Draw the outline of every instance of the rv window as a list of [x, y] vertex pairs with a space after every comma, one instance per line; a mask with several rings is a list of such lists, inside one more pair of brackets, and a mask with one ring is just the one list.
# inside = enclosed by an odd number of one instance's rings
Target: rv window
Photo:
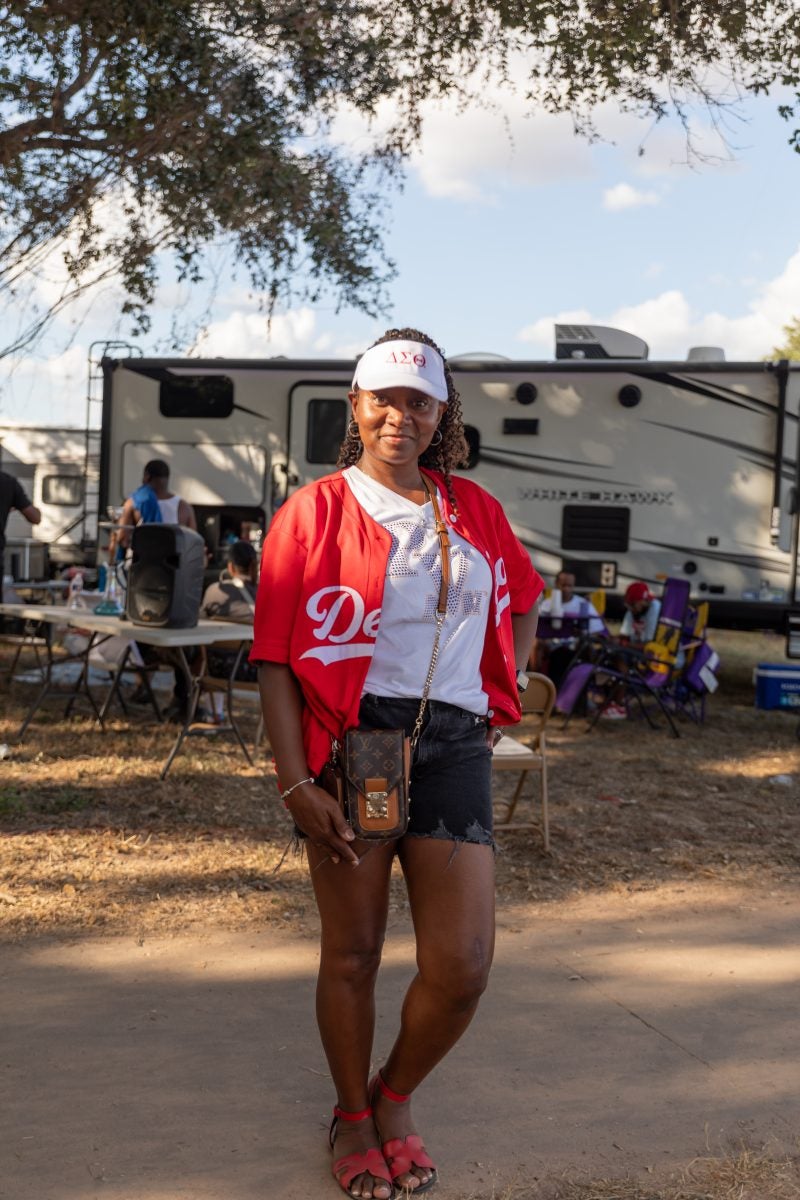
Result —
[[84, 491], [84, 482], [82, 477], [74, 475], [48, 475], [42, 478], [42, 502], [47, 505], [76, 506], [82, 502]]
[[604, 552], [624, 552], [628, 551], [630, 517], [630, 510], [625, 507], [613, 507], [601, 505], [565, 505], [563, 509], [561, 547], [566, 550]]
[[314, 398], [309, 401], [308, 407], [306, 449], [306, 459], [309, 463], [324, 464], [335, 464], [341, 443], [345, 436], [348, 418], [348, 404], [346, 400], [326, 398]]
[[225, 375], [209, 376], [170, 376], [160, 381], [159, 406], [161, 415], [167, 418], [209, 419], [224, 419], [231, 415], [234, 404], [232, 380]]
[[475, 427], [468, 424], [464, 426], [464, 434], [468, 449], [468, 458], [466, 466], [467, 471], [473, 469], [477, 466], [480, 459], [480, 431]]

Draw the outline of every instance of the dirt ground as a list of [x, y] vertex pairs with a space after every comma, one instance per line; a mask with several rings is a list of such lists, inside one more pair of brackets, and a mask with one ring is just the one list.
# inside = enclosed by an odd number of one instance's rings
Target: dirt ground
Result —
[[[0, 693], [0, 743], [9, 746], [0, 766], [0, 940], [19, 948], [80, 943], [116, 935], [144, 946], [146, 939], [266, 930], [311, 940], [318, 928], [305, 865], [288, 851], [289, 824], [278, 798], [269, 752], [261, 748], [251, 769], [231, 744], [216, 738], [187, 744], [164, 783], [157, 776], [176, 731], [148, 723], [141, 709], [133, 721], [114, 719], [103, 734], [85, 714], [65, 722], [62, 702], [50, 701], [19, 746], [14, 736], [33, 689], [18, 682]], [[794, 908], [800, 857], [800, 714], [754, 709], [752, 671], [756, 661], [783, 661], [783, 640], [776, 635], [715, 631], [711, 640], [723, 658], [720, 692], [711, 699], [704, 727], [683, 722], [678, 740], [639, 721], [605, 722], [589, 733], [583, 720], [553, 720], [548, 737], [552, 854], [544, 855], [538, 831], [501, 834], [497, 864], [500, 925], [515, 935], [565, 911], [616, 909], [623, 898], [631, 918], [686, 890], [702, 906], [702, 895], [725, 896], [744, 913], [759, 896], [777, 896]], [[596, 1169], [592, 1178], [528, 1181], [492, 1195], [495, 1200], [752, 1200], [800, 1197], [798, 1158], [750, 1143], [707, 1155], [652, 1185]], [[407, 912], [400, 878], [393, 890], [393, 920], [402, 926]], [[497, 778], [497, 799], [509, 798], [514, 778], [506, 773]], [[244, 708], [244, 727], [254, 736], [256, 710]]]
[[[180, 931], [206, 924], [240, 930], [269, 923], [298, 930], [315, 928], [314, 907], [304, 863], [288, 851], [289, 824], [279, 800], [268, 750], [261, 749], [251, 769], [229, 741], [214, 739], [186, 743], [166, 782], [157, 777], [175, 734], [174, 727], [155, 728], [140, 711], [135, 723], [113, 719], [103, 733], [86, 715], [63, 721], [63, 704], [50, 700], [20, 746], [13, 740], [32, 687], [17, 683], [0, 696], [0, 743], [8, 743], [8, 755], [0, 764], [0, 827], [3, 849], [0, 882], [0, 939]], [[783, 641], [778, 635], [717, 632], [712, 639], [724, 659], [720, 685], [703, 727], [681, 722], [681, 738], [673, 739], [665, 727], [652, 731], [641, 720], [603, 723], [588, 734], [583, 720], [550, 722], [549, 742], [552, 854], [544, 855], [536, 831], [502, 834], [498, 862], [498, 904], [550, 905], [566, 897], [605, 891], [634, 893], [678, 880], [728, 881], [738, 887], [796, 882], [800, 850], [800, 716], [753, 708], [753, 663], [783, 659]], [[497, 800], [509, 797], [516, 777], [506, 772], [497, 776]], [[255, 709], [245, 708], [244, 728], [255, 734]], [[399, 912], [405, 905], [399, 885], [392, 903]]]

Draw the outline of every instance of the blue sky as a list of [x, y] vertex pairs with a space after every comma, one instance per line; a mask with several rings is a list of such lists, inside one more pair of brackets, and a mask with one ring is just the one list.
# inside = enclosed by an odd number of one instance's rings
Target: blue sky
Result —
[[[800, 156], [787, 145], [789, 127], [778, 117], [776, 96], [743, 102], [728, 123], [729, 152], [699, 118], [693, 132], [710, 159], [687, 166], [685, 134], [675, 121], [654, 127], [607, 106], [596, 119], [607, 140], [591, 145], [573, 135], [569, 118], [525, 115], [520, 98], [505, 98], [502, 110], [456, 113], [443, 106], [429, 109], [422, 144], [408, 166], [405, 189], [390, 195], [388, 249], [400, 271], [390, 293], [390, 319], [374, 321], [349, 308], [337, 313], [334, 299], [278, 313], [270, 332], [244, 279], [237, 279], [229, 255], [217, 253], [213, 261], [221, 275], [203, 335], [186, 337], [184, 352], [244, 356], [354, 356], [388, 324], [411, 324], [430, 332], [448, 352], [489, 351], [517, 358], [552, 358], [554, 319], [567, 318], [614, 324], [646, 338], [653, 358], [683, 358], [691, 345], [722, 345], [729, 359], [761, 358], [780, 338], [782, 326], [800, 312]], [[4, 365], [0, 386], [0, 422], [82, 423], [88, 346], [97, 339], [131, 336], [118, 316], [120, 297], [112, 288], [64, 314], [35, 349]], [[165, 279], [154, 308], [152, 334], [138, 341], [145, 353], [162, 352], [174, 312], [189, 321], [203, 311], [210, 294], [206, 286], [189, 291]], [[368, 134], [354, 119], [343, 113], [333, 133], [341, 145], [362, 145]]]

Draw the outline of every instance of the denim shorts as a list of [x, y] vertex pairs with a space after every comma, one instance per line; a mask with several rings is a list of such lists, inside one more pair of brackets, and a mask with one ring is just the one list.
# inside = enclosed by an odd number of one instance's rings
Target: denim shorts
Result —
[[[412, 759], [410, 790], [410, 820], [406, 836], [493, 845], [491, 788], [492, 758], [487, 743], [487, 718], [440, 701], [430, 700], [426, 708], [421, 734]], [[388, 698], [365, 694], [362, 698], [359, 711], [359, 729], [403, 728], [408, 736], [413, 732], [421, 700]]]

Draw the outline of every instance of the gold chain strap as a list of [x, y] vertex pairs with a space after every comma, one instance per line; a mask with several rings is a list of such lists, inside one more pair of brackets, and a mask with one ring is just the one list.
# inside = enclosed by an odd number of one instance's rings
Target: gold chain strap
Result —
[[421, 474], [422, 481], [432, 504], [437, 534], [439, 539], [442, 564], [442, 577], [436, 615], [436, 631], [431, 659], [423, 689], [420, 707], [411, 737], [411, 750], [415, 748], [421, 734], [422, 725], [439, 653], [441, 633], [447, 612], [447, 601], [449, 589], [450, 573], [449, 548], [450, 544], [446, 526], [441, 515], [435, 490], [425, 476]]

